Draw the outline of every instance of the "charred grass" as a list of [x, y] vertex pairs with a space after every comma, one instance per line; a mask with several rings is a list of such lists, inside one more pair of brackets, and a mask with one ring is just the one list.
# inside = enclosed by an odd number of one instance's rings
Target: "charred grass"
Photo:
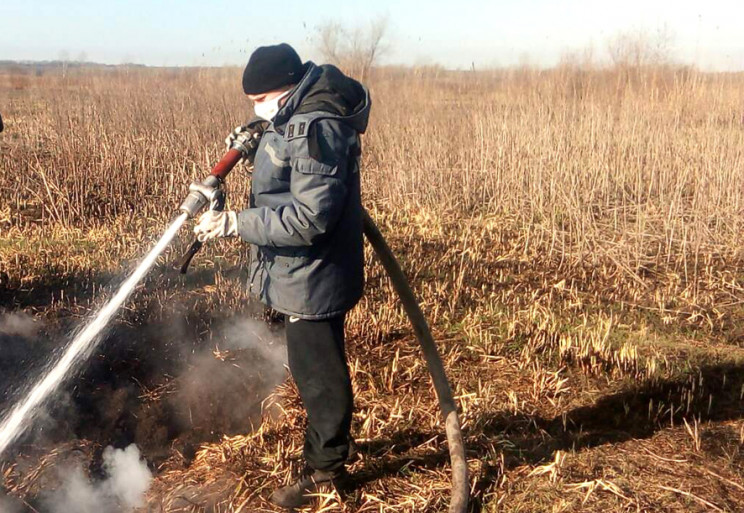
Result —
[[[742, 77], [668, 69], [586, 70], [568, 67], [549, 71], [521, 70], [464, 74], [435, 70], [379, 70], [370, 82], [374, 103], [372, 126], [364, 141], [364, 200], [407, 271], [434, 331], [461, 409], [471, 472], [472, 511], [740, 511], [744, 506], [742, 395], [744, 384], [742, 257], [744, 123], [741, 113]], [[0, 308], [34, 314], [54, 333], [63, 333], [111, 292], [111, 280], [133, 264], [168, 222], [189, 181], [202, 176], [221, 151], [219, 140], [249, 112], [239, 93], [238, 70], [117, 70], [28, 77], [20, 91], [0, 82], [6, 132], [0, 135]], [[76, 447], [96, 474], [96, 452], [109, 443], [139, 442], [158, 476], [148, 496], [151, 511], [269, 511], [268, 490], [288, 480], [300, 463], [304, 415], [291, 379], [280, 385], [264, 404], [264, 388], [237, 422], [219, 422], [230, 415], [202, 399], [199, 416], [208, 428], [184, 421], [181, 401], [168, 401], [188, 380], [190, 354], [211, 348], [222, 317], [257, 315], [244, 292], [246, 250], [238, 243], [219, 241], [199, 255], [191, 275], [183, 279], [168, 267], [190, 241], [186, 230], [120, 317], [120, 323], [81, 379], [68, 390], [86, 422], [71, 420], [52, 442], [27, 441], [15, 460], [2, 464], [4, 490], [31, 505], [51, 470]], [[353, 433], [358, 446], [351, 468], [358, 487], [352, 492], [319, 497], [312, 511], [440, 511], [446, 508], [449, 488], [446, 444], [428, 375], [407, 322], [379, 265], [367, 254], [367, 294], [349, 319], [349, 359], [356, 395]], [[250, 181], [240, 170], [230, 178], [230, 200], [235, 209], [244, 205]], [[214, 359], [240, 364], [239, 356], [215, 352]], [[180, 335], [169, 328], [176, 321], [188, 327]], [[264, 383], [242, 373], [235, 382]], [[103, 363], [120, 354], [117, 366]]]

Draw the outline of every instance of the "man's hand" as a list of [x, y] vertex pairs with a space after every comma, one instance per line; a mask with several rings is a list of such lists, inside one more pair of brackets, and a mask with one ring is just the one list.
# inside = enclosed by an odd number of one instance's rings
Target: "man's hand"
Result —
[[228, 150], [232, 149], [233, 144], [239, 135], [243, 134], [247, 127], [241, 126], [237, 126], [228, 136], [225, 140], [226, 148]]
[[252, 165], [262, 135], [266, 127], [267, 123], [261, 121], [253, 120], [246, 125], [236, 127], [228, 136], [225, 140], [227, 150], [234, 149], [239, 150], [245, 159]]
[[208, 210], [200, 216], [194, 230], [198, 240], [204, 242], [219, 237], [233, 237], [238, 235], [237, 214], [233, 211], [222, 211]]

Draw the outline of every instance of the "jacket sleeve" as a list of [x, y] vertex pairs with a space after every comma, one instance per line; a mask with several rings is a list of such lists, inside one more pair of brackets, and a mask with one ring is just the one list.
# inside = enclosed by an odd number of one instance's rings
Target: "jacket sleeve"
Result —
[[261, 246], [285, 247], [310, 246], [334, 228], [344, 208], [348, 196], [347, 179], [350, 144], [349, 129], [336, 120], [320, 120], [313, 124], [308, 136], [289, 141], [291, 170], [290, 181], [291, 202], [275, 208], [261, 207], [243, 210], [238, 215], [238, 232], [243, 240]]

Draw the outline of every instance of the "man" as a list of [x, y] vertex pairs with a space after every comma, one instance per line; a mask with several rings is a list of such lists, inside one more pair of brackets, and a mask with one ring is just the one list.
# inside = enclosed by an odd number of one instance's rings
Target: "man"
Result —
[[[353, 397], [344, 348], [344, 322], [346, 313], [359, 301], [363, 291], [363, 245], [359, 166], [360, 144], [359, 135], [366, 130], [370, 107], [369, 93], [362, 85], [329, 65], [303, 64], [296, 52], [287, 44], [258, 48], [251, 56], [243, 74], [243, 90], [253, 103], [256, 115], [270, 122], [255, 153], [249, 209], [238, 212], [205, 212], [194, 230], [202, 240], [222, 236], [239, 236], [251, 245], [250, 288], [266, 305], [286, 315], [286, 333], [289, 368], [296, 383], [308, 417], [304, 454], [307, 468], [296, 481], [272, 493], [271, 501], [288, 509], [308, 503], [310, 495], [326, 485], [339, 484], [346, 475], [344, 466], [349, 450]], [[230, 146], [248, 135], [238, 128], [226, 141]]]

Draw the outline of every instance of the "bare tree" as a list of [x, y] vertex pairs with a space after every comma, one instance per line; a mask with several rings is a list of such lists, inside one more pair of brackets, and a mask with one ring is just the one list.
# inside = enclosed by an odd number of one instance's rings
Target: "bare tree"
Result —
[[367, 25], [362, 25], [347, 29], [335, 21], [329, 21], [318, 27], [318, 36], [316, 40], [316, 47], [325, 61], [338, 66], [350, 74], [364, 80], [368, 75], [370, 70], [385, 52], [387, 48], [384, 42], [389, 30], [389, 19], [386, 15], [373, 20]]
[[69, 51], [62, 49], [58, 54], [58, 59], [61, 63], [62, 67], [62, 77], [65, 78], [67, 74], [67, 72], [69, 61]]
[[362, 49], [361, 60], [365, 76], [369, 70], [379, 57], [380, 55], [384, 54], [387, 49], [382, 43], [388, 31], [389, 21], [389, 17], [380, 17], [370, 22]]
[[341, 63], [342, 41], [345, 37], [345, 32], [342, 26], [337, 22], [326, 22], [318, 28], [318, 37], [316, 43], [318, 50], [326, 61], [337, 65]]
[[615, 66], [622, 67], [640, 68], [644, 67], [669, 64], [672, 60], [672, 49], [674, 37], [668, 25], [660, 26], [653, 34], [641, 29], [628, 30], [618, 33], [608, 41], [608, 52]]

